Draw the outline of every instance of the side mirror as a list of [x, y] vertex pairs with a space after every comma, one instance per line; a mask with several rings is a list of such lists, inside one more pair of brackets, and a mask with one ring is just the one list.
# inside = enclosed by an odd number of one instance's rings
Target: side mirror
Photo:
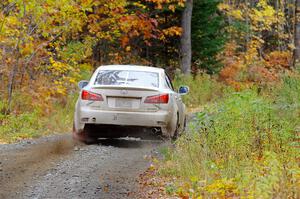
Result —
[[79, 89], [83, 89], [84, 87], [88, 85], [89, 81], [85, 80], [83, 80], [79, 82], [78, 85]]
[[186, 95], [189, 91], [189, 87], [187, 86], [180, 86], [179, 90], [178, 91], [179, 94], [182, 95]]

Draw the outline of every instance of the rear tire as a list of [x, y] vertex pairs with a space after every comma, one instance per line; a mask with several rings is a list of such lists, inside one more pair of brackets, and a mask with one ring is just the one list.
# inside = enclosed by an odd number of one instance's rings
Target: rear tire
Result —
[[73, 130], [72, 135], [73, 133], [73, 139], [76, 141], [78, 141], [85, 144], [93, 144], [97, 142], [97, 138], [92, 137], [90, 136], [92, 131], [93, 130], [91, 125], [85, 125], [84, 129], [80, 132], [76, 132], [75, 125], [73, 122]]
[[182, 130], [182, 132], [185, 132], [187, 128], [187, 117], [185, 116], [184, 122]]
[[177, 113], [177, 115], [176, 128], [172, 137], [173, 142], [174, 141], [178, 139], [177, 138], [179, 137], [179, 129], [180, 131], [179, 124], [179, 117]]

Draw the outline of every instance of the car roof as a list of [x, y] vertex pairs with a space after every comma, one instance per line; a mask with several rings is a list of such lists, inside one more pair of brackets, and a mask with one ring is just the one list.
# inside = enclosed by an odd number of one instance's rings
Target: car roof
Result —
[[164, 69], [156, 67], [145, 66], [131, 65], [103, 65], [105, 66], [101, 66], [96, 70], [131, 70], [142, 71], [157, 72], [159, 73], [164, 72]]

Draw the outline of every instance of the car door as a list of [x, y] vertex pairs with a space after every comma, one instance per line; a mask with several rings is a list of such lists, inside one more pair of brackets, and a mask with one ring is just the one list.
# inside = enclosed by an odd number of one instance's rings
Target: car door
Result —
[[173, 91], [172, 94], [174, 95], [174, 99], [176, 103], [178, 110], [179, 116], [178, 114], [179, 118], [178, 118], [179, 120], [179, 124], [182, 125], [184, 121], [184, 105], [182, 101], [181, 95], [176, 91], [175, 91], [173, 86], [171, 80], [167, 74], [165, 74], [165, 80], [168, 87]]

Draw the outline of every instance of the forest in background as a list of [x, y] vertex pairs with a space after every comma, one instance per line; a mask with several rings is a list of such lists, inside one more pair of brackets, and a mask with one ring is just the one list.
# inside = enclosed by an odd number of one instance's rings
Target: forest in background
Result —
[[[5, 0], [0, 2], [0, 47], [1, 113], [5, 115], [10, 114], [20, 114], [28, 110], [39, 109], [46, 114], [51, 112], [53, 102], [66, 103], [67, 96], [73, 93], [77, 81], [88, 76], [97, 66], [108, 64], [131, 64], [155, 66], [165, 68], [173, 77], [177, 68], [185, 73], [200, 74], [215, 74], [219, 80], [238, 89], [249, 87], [254, 84], [266, 84], [279, 81], [282, 74], [292, 73], [296, 70], [297, 55], [296, 51], [297, 37], [297, 2], [293, 0], [245, 0], [241, 1], [213, 0], [145, 0], [141, 1], [119, 0], [115, 1], [87, 0]], [[192, 5], [192, 11], [190, 33], [185, 23], [188, 4]], [[184, 47], [181, 37], [188, 33], [192, 41], [191, 46]], [[185, 59], [186, 53], [185, 49], [192, 49], [192, 57]], [[24, 99], [28, 99], [28, 105]]]

